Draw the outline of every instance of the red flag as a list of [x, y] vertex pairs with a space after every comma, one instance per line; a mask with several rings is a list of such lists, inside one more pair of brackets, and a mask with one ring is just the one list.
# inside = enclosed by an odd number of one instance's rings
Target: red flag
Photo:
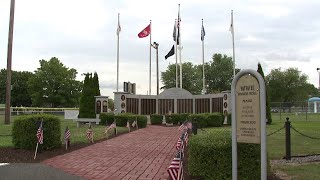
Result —
[[141, 31], [138, 35], [139, 38], [143, 38], [148, 36], [151, 32], [151, 28], [150, 23], [146, 28]]

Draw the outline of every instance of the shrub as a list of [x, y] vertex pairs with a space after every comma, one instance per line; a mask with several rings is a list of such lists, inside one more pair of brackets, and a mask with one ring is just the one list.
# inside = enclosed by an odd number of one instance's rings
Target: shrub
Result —
[[207, 114], [207, 125], [210, 127], [219, 127], [223, 125], [223, 119], [224, 121], [223, 117], [225, 117], [220, 113], [209, 113], [211, 114]]
[[137, 118], [138, 128], [145, 128], [147, 125], [147, 117], [142, 115], [135, 115], [133, 116]]
[[116, 121], [116, 125], [121, 127], [125, 127], [127, 124], [128, 119], [129, 121], [129, 116], [131, 115], [127, 114], [123, 113], [124, 114], [119, 114], [114, 116], [114, 120]]
[[56, 148], [61, 146], [61, 134], [60, 119], [56, 116], [44, 114], [37, 114], [33, 115], [28, 115], [20, 116], [14, 121], [12, 129], [12, 140], [15, 148], [22, 149], [34, 149], [37, 143], [36, 133], [40, 125], [42, 118], [43, 120], [43, 133], [44, 135], [43, 144], [38, 147], [39, 150], [44, 150]]
[[155, 125], [158, 124], [162, 124], [163, 116], [158, 114], [151, 114], [150, 116], [151, 124]]
[[[196, 136], [192, 136], [189, 142], [188, 166], [188, 170], [190, 175], [200, 177], [206, 179], [232, 179], [232, 153], [231, 130], [227, 129], [211, 129], [206, 131], [206, 133], [199, 134]], [[238, 143], [238, 175], [239, 179], [260, 179], [260, 144], [250, 144]]]
[[227, 124], [230, 125], [231, 125], [232, 121], [232, 114], [230, 112], [227, 116]]
[[103, 126], [108, 125], [109, 125], [114, 122], [114, 114], [112, 113], [101, 113], [99, 117], [100, 119], [100, 125], [105, 125]]
[[181, 114], [175, 114], [167, 115], [165, 116], [166, 120], [166, 123], [181, 124], [186, 120], [188, 119], [189, 114], [185, 113]]
[[193, 124], [197, 124], [198, 126], [198, 128], [203, 128], [208, 126], [207, 121], [206, 114], [192, 114], [188, 116], [189, 120], [191, 120]]

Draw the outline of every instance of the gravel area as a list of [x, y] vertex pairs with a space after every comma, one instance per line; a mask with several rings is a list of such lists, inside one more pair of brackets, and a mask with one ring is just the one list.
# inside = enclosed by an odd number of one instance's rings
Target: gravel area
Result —
[[291, 156], [291, 160], [287, 160], [283, 159], [279, 160], [271, 160], [271, 164], [272, 166], [275, 165], [283, 165], [287, 164], [289, 165], [300, 164], [309, 163], [313, 163], [315, 162], [320, 163], [320, 154], [318, 155], [314, 155], [302, 156], [296, 157], [298, 156], [292, 157]]

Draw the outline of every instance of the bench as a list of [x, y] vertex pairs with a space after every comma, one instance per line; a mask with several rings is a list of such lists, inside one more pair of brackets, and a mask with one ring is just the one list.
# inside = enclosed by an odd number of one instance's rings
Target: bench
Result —
[[80, 118], [76, 119], [73, 119], [74, 122], [77, 122], [77, 128], [79, 128], [80, 123], [94, 123], [99, 124], [100, 120], [101, 119], [91, 118]]

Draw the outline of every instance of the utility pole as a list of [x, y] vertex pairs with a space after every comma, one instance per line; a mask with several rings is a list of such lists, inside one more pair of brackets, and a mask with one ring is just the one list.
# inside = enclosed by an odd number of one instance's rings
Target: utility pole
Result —
[[6, 90], [6, 97], [5, 116], [5, 124], [10, 124], [11, 112], [10, 108], [11, 106], [11, 76], [12, 72], [11, 68], [12, 62], [12, 50], [13, 38], [14, 20], [14, 16], [15, 0], [11, 0], [10, 10], [9, 29], [8, 41], [7, 60], [7, 71]]
[[159, 95], [159, 75], [158, 60], [158, 50], [159, 44], [155, 42], [152, 43], [154, 44], [151, 44], [152, 47], [156, 49], [156, 69], [157, 73], [156, 71], [157, 81], [157, 95]]

